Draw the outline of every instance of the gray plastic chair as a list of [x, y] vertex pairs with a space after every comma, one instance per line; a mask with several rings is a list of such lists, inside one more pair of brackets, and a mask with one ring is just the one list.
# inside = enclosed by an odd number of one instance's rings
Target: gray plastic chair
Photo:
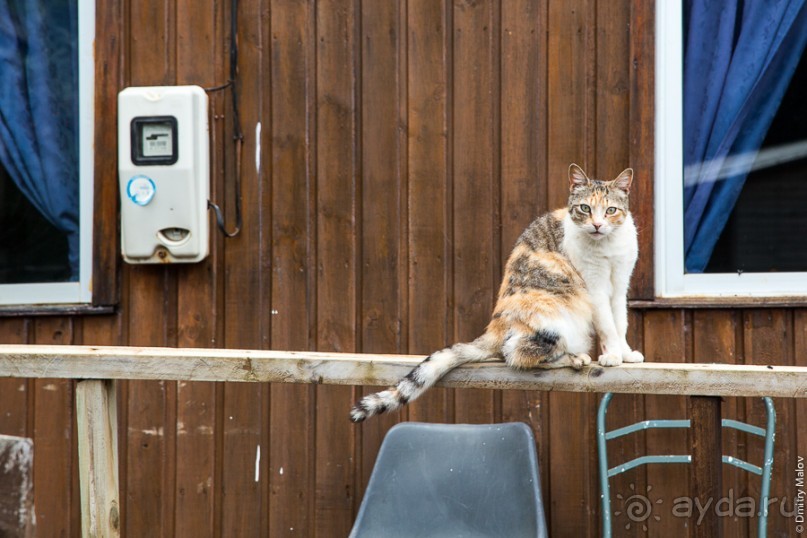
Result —
[[350, 537], [374, 537], [546, 537], [547, 533], [541, 494], [535, 441], [531, 430], [523, 423], [476, 425], [401, 423], [390, 429], [383, 442]]

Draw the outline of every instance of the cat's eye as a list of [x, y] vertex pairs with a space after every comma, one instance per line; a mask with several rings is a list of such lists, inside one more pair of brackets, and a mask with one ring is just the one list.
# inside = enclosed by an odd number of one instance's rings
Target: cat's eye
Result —
[[616, 213], [617, 209], [616, 207], [609, 207], [608, 209], [607, 207], [606, 214], [608, 215], [612, 215]]
[[585, 204], [581, 204], [579, 207], [580, 210], [584, 213], [590, 213], [591, 211], [591, 207]]

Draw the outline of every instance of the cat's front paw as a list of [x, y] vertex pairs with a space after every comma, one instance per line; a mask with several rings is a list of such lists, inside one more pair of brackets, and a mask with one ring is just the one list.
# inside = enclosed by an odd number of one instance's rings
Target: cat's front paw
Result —
[[570, 356], [571, 362], [571, 366], [576, 370], [580, 370], [584, 366], [591, 364], [592, 360], [590, 356], [585, 353]]
[[609, 366], [617, 366], [622, 364], [623, 360], [621, 356], [614, 354], [610, 353], [606, 353], [599, 356], [598, 361], [599, 365], [608, 367]]
[[644, 357], [642, 353], [638, 351], [634, 350], [623, 355], [623, 362], [628, 363], [640, 363], [644, 362]]

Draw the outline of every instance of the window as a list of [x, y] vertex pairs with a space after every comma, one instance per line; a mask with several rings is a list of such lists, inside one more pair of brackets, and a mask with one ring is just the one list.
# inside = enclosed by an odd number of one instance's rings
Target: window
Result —
[[0, 5], [0, 230], [0, 304], [11, 305], [88, 303], [91, 299], [93, 174], [94, 80], [93, 44], [95, 35], [95, 4], [86, 0], [1, 0]]
[[807, 242], [800, 236], [807, 227], [807, 106], [807, 56], [804, 52], [807, 41], [807, 2], [715, 2], [708, 0], [684, 0], [679, 2], [657, 1], [656, 68], [656, 288], [658, 296], [782, 296], [807, 295]]

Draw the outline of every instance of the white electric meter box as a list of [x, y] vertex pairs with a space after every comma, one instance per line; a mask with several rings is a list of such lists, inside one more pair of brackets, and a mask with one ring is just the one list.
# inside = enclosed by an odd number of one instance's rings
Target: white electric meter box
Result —
[[204, 90], [197, 86], [169, 86], [165, 87], [129, 87], [118, 94], [118, 142], [119, 182], [121, 197], [121, 238], [123, 259], [129, 263], [188, 263], [201, 261], [209, 254], [208, 203], [210, 186], [208, 98]]

